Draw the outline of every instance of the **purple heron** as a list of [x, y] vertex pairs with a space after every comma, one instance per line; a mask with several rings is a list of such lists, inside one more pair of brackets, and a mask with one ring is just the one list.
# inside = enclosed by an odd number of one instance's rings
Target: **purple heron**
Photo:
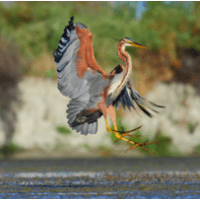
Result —
[[[93, 51], [92, 38], [92, 34], [83, 23], [73, 23], [73, 17], [70, 18], [69, 25], [65, 27], [64, 32], [60, 39], [58, 47], [54, 52], [54, 58], [57, 66], [58, 82], [58, 88], [63, 95], [71, 98], [71, 99], [68, 105], [67, 114], [68, 122], [71, 128], [84, 135], [97, 133], [98, 125], [97, 119], [104, 115], [106, 126], [108, 132], [114, 132], [118, 142], [121, 139], [135, 145], [129, 149], [129, 150], [139, 146], [145, 149], [143, 146], [153, 143], [137, 143], [124, 137], [127, 136], [134, 137], [128, 133], [140, 128], [125, 132], [125, 131], [117, 131], [116, 116], [114, 106], [118, 109], [120, 102], [125, 110], [127, 106], [131, 112], [131, 107], [136, 110], [134, 103], [146, 114], [150, 117], [153, 115], [144, 107], [145, 105], [153, 111], [158, 112], [150, 107], [152, 106], [157, 107], [163, 107], [148, 101], [135, 90], [134, 90], [132, 82], [130, 78], [132, 71], [132, 63], [130, 55], [125, 51], [125, 47], [131, 47], [146, 48], [146, 47], [135, 42], [131, 39], [127, 37], [120, 40], [118, 46], [118, 57], [124, 62], [124, 66], [119, 65], [108, 74], [107, 74], [100, 68], [95, 59]], [[107, 119], [108, 115], [111, 119], [115, 130], [111, 130]]]

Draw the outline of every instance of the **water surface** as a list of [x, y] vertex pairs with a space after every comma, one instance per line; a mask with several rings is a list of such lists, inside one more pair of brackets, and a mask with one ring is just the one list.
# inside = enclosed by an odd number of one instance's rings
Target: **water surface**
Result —
[[4, 160], [0, 162], [0, 198], [200, 198], [199, 186], [200, 182], [200, 160], [198, 157], [190, 158], [156, 158], [134, 158], [80, 159], [27, 160]]

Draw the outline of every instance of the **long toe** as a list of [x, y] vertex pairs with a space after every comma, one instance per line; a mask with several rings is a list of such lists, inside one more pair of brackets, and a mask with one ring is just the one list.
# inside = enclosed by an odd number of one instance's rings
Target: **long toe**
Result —
[[159, 142], [160, 141], [150, 142], [152, 143], [147, 143], [147, 140], [146, 142], [140, 143], [135, 143], [135, 145], [126, 150], [126, 152], [131, 150], [137, 147], [140, 147], [146, 151], [150, 153], [155, 154], [153, 152], [145, 148], [144, 146], [154, 144]]
[[140, 137], [142, 135], [131, 135], [127, 133], [123, 133], [121, 134], [124, 138], [124, 136], [135, 137]]
[[[117, 132], [123, 135], [124, 134], [128, 134], [126, 135], [123, 136], [131, 136], [131, 137], [133, 136], [129, 135], [129, 133], [133, 132], [141, 128], [142, 126], [142, 125], [132, 130], [128, 131], [124, 131], [123, 127], [122, 126], [122, 131], [110, 130], [113, 132]], [[135, 137], [134, 135], [133, 137]]]

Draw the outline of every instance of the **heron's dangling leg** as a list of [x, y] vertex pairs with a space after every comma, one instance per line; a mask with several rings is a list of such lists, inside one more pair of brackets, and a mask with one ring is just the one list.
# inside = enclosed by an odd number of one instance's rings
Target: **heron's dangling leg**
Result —
[[[120, 140], [120, 139], [125, 141], [130, 142], [130, 143], [135, 145], [135, 142], [127, 139], [128, 138], [124, 138], [122, 134], [120, 136], [120, 131], [117, 131], [117, 127], [116, 123], [113, 123], [114, 127], [114, 130], [111, 130], [109, 126], [107, 118], [105, 119], [106, 127], [107, 131], [110, 132], [115, 133], [115, 135], [118, 141]], [[127, 133], [122, 133], [125, 134], [126, 134]], [[127, 135], [123, 135], [125, 136]]]
[[[121, 138], [122, 136], [125, 137], [123, 136], [136, 137], [140, 137], [140, 135], [130, 135], [129, 133], [133, 132], [141, 128], [142, 126], [142, 125], [132, 130], [128, 131], [124, 131], [123, 127], [122, 126], [122, 131], [117, 131], [121, 134]], [[115, 142], [117, 142], [121, 139], [119, 137]]]
[[139, 136], [135, 136], [129, 135], [129, 133], [137, 130], [140, 128], [141, 128], [141, 126], [134, 129], [130, 131], [126, 131], [126, 133], [124, 130], [120, 131], [117, 130], [116, 120], [115, 115], [115, 111], [113, 107], [111, 105], [107, 110], [107, 115], [108, 113], [111, 118], [112, 122], [114, 126], [114, 130], [111, 130], [108, 123], [107, 117], [105, 117], [105, 121], [107, 130], [109, 132], [113, 132], [117, 138], [116, 142], [120, 140], [120, 139], [128, 142], [134, 145], [135, 146], [133, 146], [126, 150], [126, 152], [135, 148], [136, 147], [140, 147], [147, 151], [148, 151], [148, 152], [153, 154], [154, 153], [150, 151], [143, 146], [150, 145], [156, 143], [158, 143], [158, 141], [149, 143], [146, 142], [148, 141], [141, 143], [135, 142], [124, 137], [125, 136], [133, 137], [137, 137]]
[[148, 151], [148, 152], [153, 154], [153, 152], [152, 152], [144, 147], [144, 146], [149, 145], [156, 143], [158, 143], [158, 141], [149, 143], [146, 142], [148, 141], [141, 143], [135, 142], [131, 140], [129, 140], [123, 136], [137, 137], [139, 136], [134, 136], [127, 134], [129, 133], [139, 129], [140, 127], [141, 129], [141, 126], [136, 128], [137, 129], [134, 129], [130, 131], [124, 132], [125, 131], [121, 132], [123, 131], [117, 131], [117, 126], [115, 122], [114, 126], [114, 130], [111, 130], [108, 124], [108, 122], [107, 118], [105, 119], [107, 131], [110, 132], [114, 132], [116, 137], [117, 137], [117, 138], [116, 142], [120, 140], [121, 139], [130, 143], [134, 145], [135, 146], [133, 146], [126, 150], [126, 152], [131, 150], [135, 148], [136, 147], [140, 147], [147, 151]]
[[135, 130], [138, 130], [136, 129], [129, 131], [126, 132], [122, 131], [124, 132], [117, 131], [116, 118], [116, 116], [115, 111], [113, 106], [112, 105], [107, 108], [107, 113], [110, 117], [114, 126], [114, 130], [111, 130], [108, 123], [107, 116], [105, 116], [105, 120], [106, 126], [108, 132], [112, 132], [115, 133], [115, 134], [116, 137], [118, 142], [120, 139], [128, 142], [135, 145], [135, 142], [124, 137], [125, 136], [127, 136], [134, 137], [134, 136], [127, 134]]

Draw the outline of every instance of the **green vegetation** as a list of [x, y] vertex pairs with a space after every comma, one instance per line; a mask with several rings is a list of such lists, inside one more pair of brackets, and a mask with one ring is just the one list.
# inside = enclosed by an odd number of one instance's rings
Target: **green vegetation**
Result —
[[193, 155], [196, 156], [200, 156], [200, 143], [198, 146], [197, 144], [194, 148], [194, 151]]
[[86, 143], [81, 145], [84, 149], [89, 150], [91, 150], [91, 147]]
[[4, 158], [8, 158], [9, 157], [15, 153], [19, 152], [23, 150], [24, 149], [16, 145], [11, 142], [1, 148], [0, 151], [0, 152], [3, 156]]
[[46, 77], [49, 78], [56, 78], [57, 77], [57, 73], [55, 69], [51, 68], [49, 68], [46, 72]]
[[198, 123], [188, 123], [188, 129], [191, 134], [194, 133], [196, 126], [197, 128]]
[[147, 6], [148, 10], [144, 14], [141, 21], [142, 28], [149, 29], [144, 36], [152, 39], [154, 41], [149, 41], [147, 47], [151, 46], [153, 50], [154, 49], [161, 49], [166, 48], [168, 52], [172, 51], [173, 44], [178, 46], [190, 48], [191, 47], [195, 48], [196, 50], [200, 50], [200, 39], [199, 35], [194, 33], [195, 29], [199, 29], [200, 27], [199, 19], [200, 13], [198, 9], [200, 5], [196, 2], [191, 2], [191, 5], [187, 7], [192, 9], [189, 10], [185, 9], [182, 3], [173, 4], [167, 4], [163, 2], [147, 2]]
[[71, 134], [71, 130], [68, 128], [64, 126], [57, 126], [56, 128], [59, 133], [67, 135]]
[[53, 150], [58, 152], [63, 150], [64, 146], [63, 144], [59, 142], [60, 143], [58, 143], [54, 146]]
[[154, 153], [159, 156], [177, 156], [178, 152], [173, 152], [170, 150], [170, 146], [172, 143], [172, 139], [168, 136], [167, 136], [164, 134], [160, 132], [159, 132], [155, 135], [157, 136], [153, 139], [156, 141], [158, 141], [160, 142], [149, 146], [150, 147], [152, 146], [154, 149], [151, 150], [157, 153]]
[[[19, 45], [22, 54], [34, 62], [35, 59], [39, 59], [45, 52], [52, 56], [53, 51], [57, 48], [60, 37], [71, 16], [75, 16], [75, 23], [80, 22], [85, 23], [93, 34], [94, 49], [95, 57], [102, 68], [108, 68], [110, 70], [119, 63], [116, 53], [117, 42], [112, 38], [122, 38], [127, 36], [142, 44], [147, 46], [149, 50], [159, 51], [162, 50], [167, 52], [170, 57], [176, 60], [176, 47], [193, 48], [200, 51], [200, 37], [199, 32], [200, 28], [200, 24], [199, 20], [200, 16], [200, 7], [199, 2], [191, 2], [186, 10], [180, 1], [180, 3], [173, 3], [167, 4], [163, 2], [147, 2], [147, 9], [144, 13], [140, 21], [135, 19], [136, 7], [137, 3], [133, 4], [129, 2], [118, 2], [114, 8], [109, 2], [14, 2], [12, 6], [7, 6], [0, 2], [0, 8], [1, 12], [0, 23], [1, 34], [8, 36]], [[47, 77], [55, 77], [51, 70], [47, 72]], [[131, 54], [136, 53], [136, 49], [130, 49]], [[52, 58], [52, 66], [48, 66], [50, 70], [53, 65], [53, 56]]]
[[[152, 144], [145, 146], [144, 147], [150, 151], [154, 153], [155, 154], [151, 154], [147, 151], [139, 147], [138, 148], [137, 146], [138, 150], [147, 155], [165, 156], [173, 156], [177, 155], [178, 152], [171, 152], [170, 150], [170, 146], [172, 143], [171, 138], [167, 136], [166, 136], [162, 133], [158, 132], [154, 138], [152, 139], [154, 140], [149, 140], [149, 137], [147, 136], [142, 136], [141, 130], [140, 129], [136, 131], [135, 131], [133, 135], [140, 135], [140, 137], [132, 137], [134, 138], [130, 140], [134, 140], [133, 141], [138, 143], [142, 143], [144, 142], [149, 143], [158, 141], [158, 143]], [[130, 147], [132, 146], [130, 143]]]
[[100, 145], [97, 149], [101, 152], [104, 157], [108, 157], [112, 156], [112, 149], [111, 148], [104, 145]]

